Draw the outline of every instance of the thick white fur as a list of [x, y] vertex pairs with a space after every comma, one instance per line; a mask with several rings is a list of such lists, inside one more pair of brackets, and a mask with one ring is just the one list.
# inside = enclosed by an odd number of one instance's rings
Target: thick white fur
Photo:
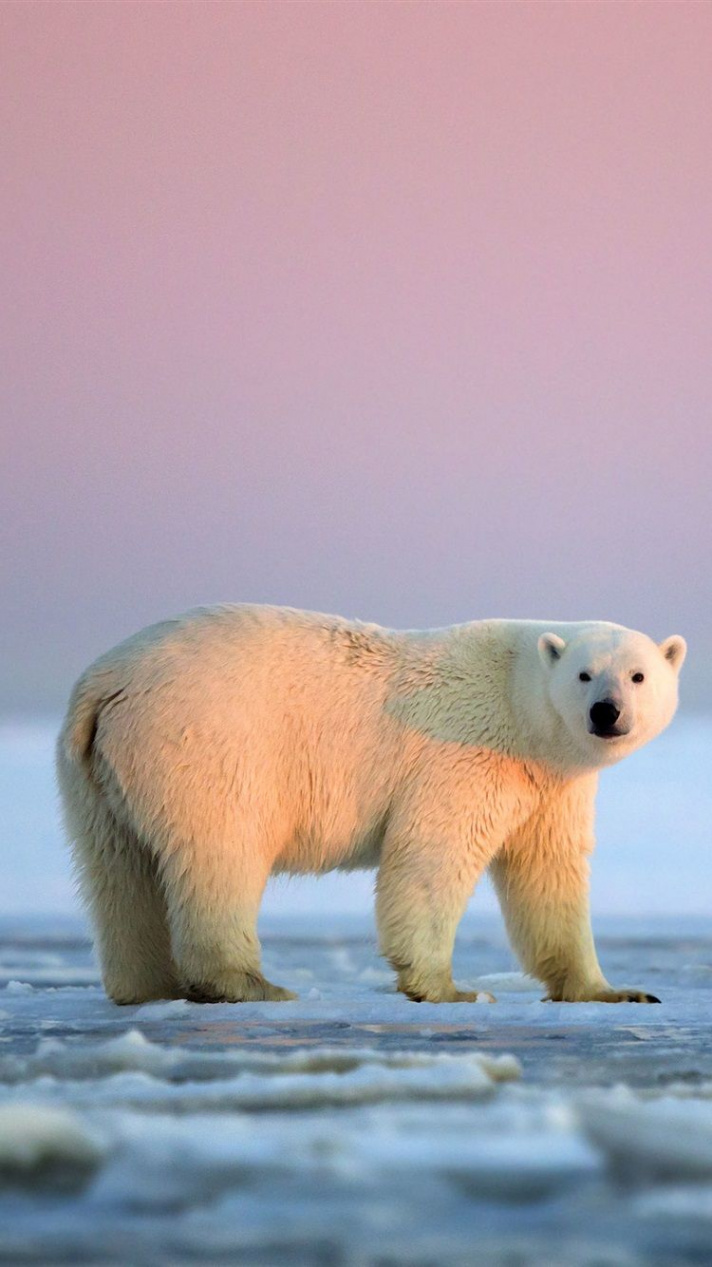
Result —
[[[570, 1000], [646, 997], [608, 986], [597, 961], [588, 914], [588, 856], [593, 846], [593, 807], [598, 769], [619, 759], [662, 730], [674, 714], [684, 641], [674, 637], [659, 647], [644, 635], [601, 622], [574, 624], [489, 620], [425, 633], [402, 632], [289, 609], [249, 606], [202, 608], [142, 631], [96, 661], [76, 684], [58, 746], [59, 780], [81, 886], [93, 920], [106, 990], [119, 1003], [175, 996], [233, 1000], [294, 997], [262, 977], [256, 925], [263, 890], [270, 873], [377, 867], [377, 921], [382, 950], [397, 971], [399, 988], [416, 1000], [474, 999], [452, 983], [451, 960], [457, 926], [478, 878], [489, 867], [499, 894], [513, 944], [525, 969], [544, 982], [552, 998]], [[602, 693], [619, 701], [627, 735], [601, 740], [588, 732], [589, 709]], [[633, 684], [632, 673], [643, 671], [645, 683]]]

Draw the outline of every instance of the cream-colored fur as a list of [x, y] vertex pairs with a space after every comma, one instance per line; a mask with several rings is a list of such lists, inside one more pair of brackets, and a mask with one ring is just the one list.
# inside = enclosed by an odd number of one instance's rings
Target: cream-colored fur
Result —
[[[423, 633], [403, 632], [288, 609], [247, 606], [202, 608], [143, 631], [97, 660], [76, 684], [58, 747], [59, 782], [83, 895], [92, 916], [106, 991], [119, 1003], [177, 996], [230, 1001], [294, 997], [262, 977], [256, 922], [269, 874], [377, 867], [377, 919], [381, 948], [397, 972], [399, 988], [414, 999], [446, 1001], [475, 998], [452, 983], [451, 962], [456, 928], [479, 877], [489, 867], [500, 897], [513, 944], [525, 968], [544, 982], [553, 998], [571, 1000], [647, 997], [610, 988], [597, 962], [588, 915], [588, 869], [597, 771], [657, 734], [674, 715], [684, 642], [676, 637], [659, 646], [646, 637], [611, 624], [486, 621]], [[626, 734], [603, 739], [589, 733], [589, 709], [602, 693], [619, 701]]]

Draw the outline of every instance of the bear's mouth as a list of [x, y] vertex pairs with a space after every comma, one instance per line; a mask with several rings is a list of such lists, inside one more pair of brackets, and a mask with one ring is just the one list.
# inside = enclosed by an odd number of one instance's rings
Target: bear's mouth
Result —
[[589, 728], [589, 733], [598, 738], [608, 740], [624, 737], [630, 732], [625, 729], [621, 729], [614, 727], [592, 727]]

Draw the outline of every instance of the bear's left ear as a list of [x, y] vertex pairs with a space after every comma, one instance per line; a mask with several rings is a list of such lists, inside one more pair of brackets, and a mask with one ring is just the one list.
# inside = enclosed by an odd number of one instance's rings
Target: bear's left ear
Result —
[[546, 667], [551, 667], [561, 656], [565, 648], [566, 644], [564, 640], [553, 632], [549, 632], [540, 636], [538, 640], [538, 650], [541, 658]]
[[687, 645], [685, 639], [681, 636], [675, 635], [668, 638], [659, 644], [662, 654], [675, 670], [679, 673], [685, 658], [687, 651]]

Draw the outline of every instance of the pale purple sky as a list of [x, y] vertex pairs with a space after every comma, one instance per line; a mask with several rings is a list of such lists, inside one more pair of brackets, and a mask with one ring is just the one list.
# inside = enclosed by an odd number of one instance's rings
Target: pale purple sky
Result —
[[410, 627], [492, 616], [613, 619], [662, 637], [680, 631], [690, 640], [686, 704], [712, 705], [710, 569], [712, 447], [712, 5], [599, 3], [30, 3], [0, 5], [3, 265], [0, 709], [54, 710], [87, 660], [142, 624], [203, 601], [280, 601]]

